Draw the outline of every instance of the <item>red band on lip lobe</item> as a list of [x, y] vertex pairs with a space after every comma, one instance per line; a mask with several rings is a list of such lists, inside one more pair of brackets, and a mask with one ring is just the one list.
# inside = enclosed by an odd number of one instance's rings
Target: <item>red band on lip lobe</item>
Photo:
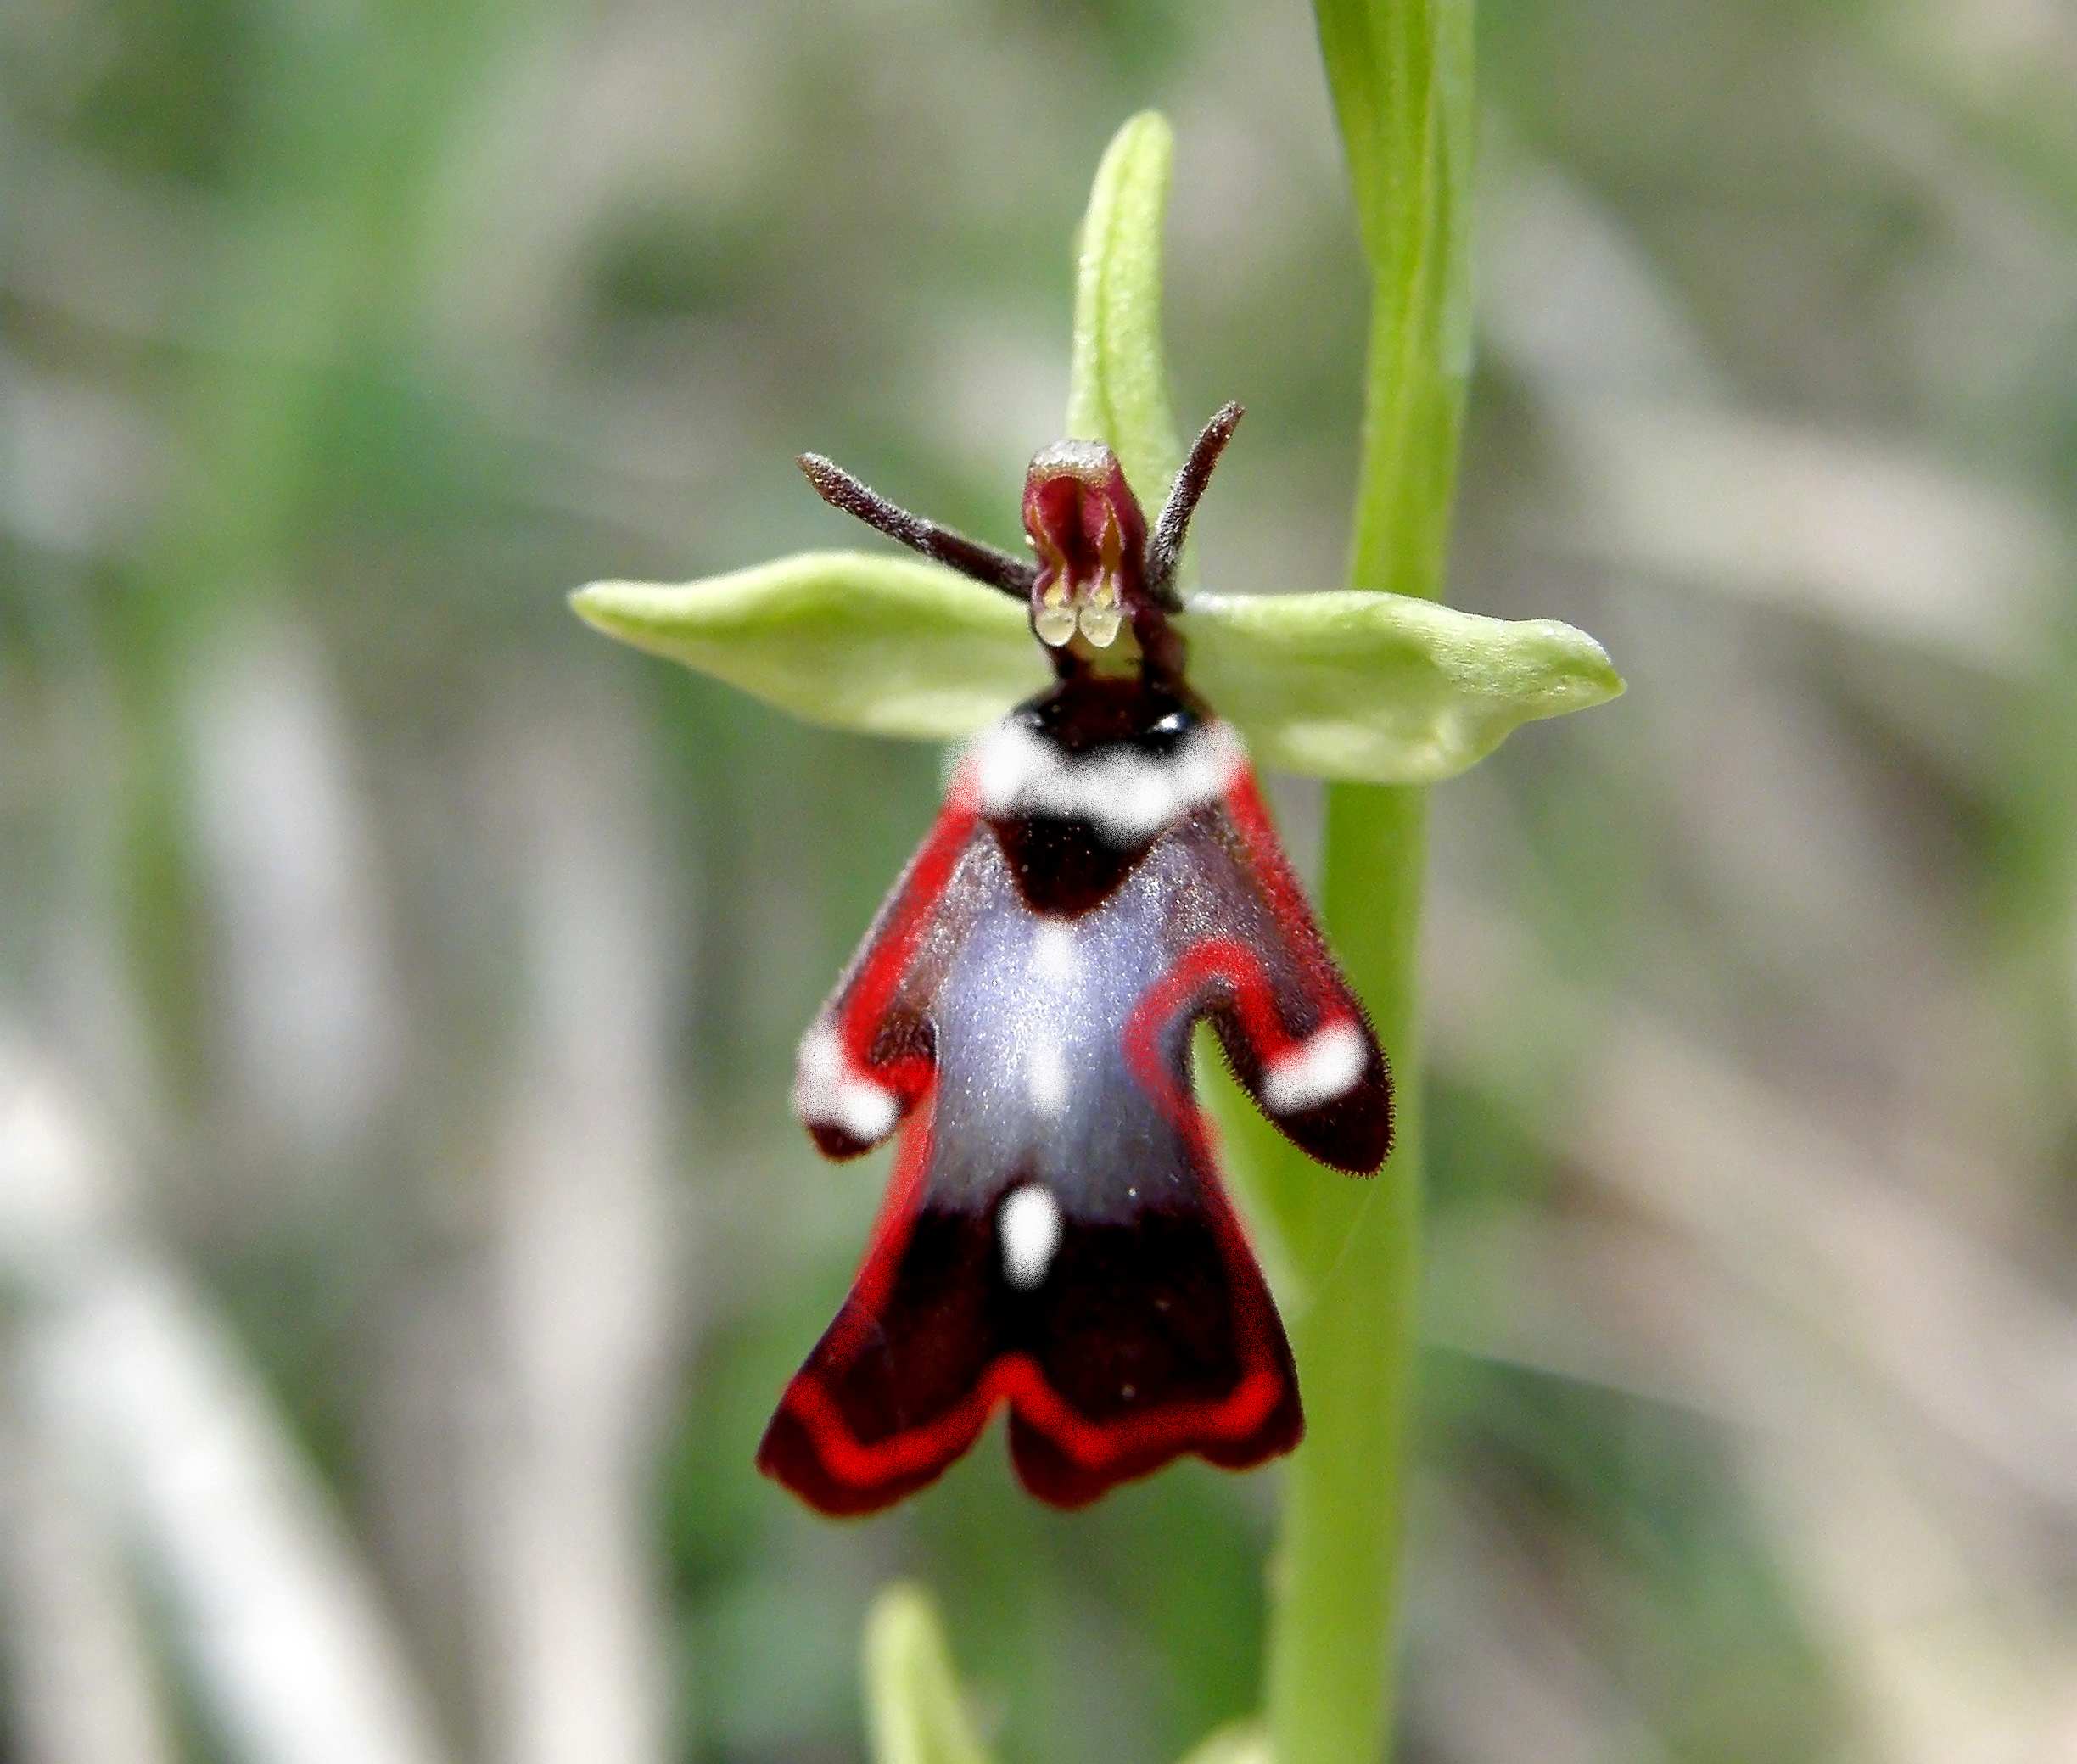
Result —
[[836, 1030], [845, 1056], [859, 1072], [893, 1091], [906, 1111], [921, 1100], [932, 1077], [929, 1061], [910, 1054], [878, 1065], [869, 1056], [897, 991], [913, 960], [932, 911], [944, 890], [979, 820], [978, 793], [966, 764], [955, 777], [944, 809], [912, 868], [894, 917], [837, 1012]]
[[1097, 1473], [1150, 1452], [1169, 1456], [1206, 1440], [1237, 1444], [1262, 1425], [1281, 1396], [1282, 1379], [1267, 1366], [1250, 1371], [1229, 1395], [1217, 1402], [1178, 1404], [1110, 1423], [1095, 1423], [1077, 1414], [1053, 1391], [1029, 1356], [1013, 1352], [994, 1361], [975, 1391], [958, 1406], [929, 1424], [869, 1443], [853, 1437], [831, 1398], [809, 1372], [797, 1376], [781, 1403], [809, 1428], [825, 1470], [859, 1491], [942, 1469], [966, 1452], [984, 1427], [999, 1403], [1007, 1401], [1022, 1419], [1038, 1427], [1085, 1469]]

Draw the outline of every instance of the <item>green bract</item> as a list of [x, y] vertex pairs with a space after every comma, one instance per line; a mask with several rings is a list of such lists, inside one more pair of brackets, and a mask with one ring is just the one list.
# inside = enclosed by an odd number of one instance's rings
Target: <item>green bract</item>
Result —
[[[1178, 622], [1190, 643], [1189, 675], [1214, 708], [1234, 723], [1262, 763], [1332, 779], [1429, 784], [1459, 772], [1492, 750], [1520, 723], [1604, 702], [1623, 686], [1598, 644], [1556, 620], [1502, 621], [1395, 595], [1343, 591], [1270, 596], [1199, 597]], [[597, 582], [573, 596], [574, 608], [599, 630], [700, 669], [809, 721], [879, 735], [949, 741], [977, 731], [1044, 685], [1050, 672], [1021, 607], [931, 563], [847, 552], [815, 552], [687, 585]]]

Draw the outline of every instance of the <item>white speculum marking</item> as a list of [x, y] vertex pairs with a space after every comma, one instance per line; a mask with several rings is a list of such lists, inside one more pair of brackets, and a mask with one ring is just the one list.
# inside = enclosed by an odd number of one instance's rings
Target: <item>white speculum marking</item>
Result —
[[1033, 942], [1028, 965], [1033, 978], [1055, 987], [1072, 983], [1079, 977], [1081, 960], [1073, 929], [1066, 924], [1049, 921], [1039, 927]]
[[1270, 1112], [1282, 1114], [1298, 1112], [1343, 1095], [1359, 1080], [1368, 1060], [1363, 1039], [1356, 1023], [1345, 1020], [1326, 1026], [1268, 1063], [1262, 1082], [1262, 1101]]
[[1109, 839], [1122, 845], [1149, 837], [1196, 808], [1218, 798], [1230, 786], [1245, 757], [1239, 740], [1226, 724], [1212, 721], [1197, 728], [1166, 757], [1117, 747], [1072, 757], [1015, 720], [1006, 720], [979, 737], [975, 751], [975, 776], [983, 809], [992, 815], [1046, 814], [1088, 819]]
[[1032, 1050], [1027, 1073], [1027, 1096], [1033, 1108], [1046, 1118], [1056, 1118], [1064, 1113], [1069, 1099], [1070, 1084], [1065, 1061], [1058, 1044], [1043, 1041]]
[[835, 1029], [825, 1020], [810, 1029], [799, 1049], [792, 1097], [795, 1112], [809, 1125], [834, 1126], [860, 1143], [871, 1144], [884, 1137], [893, 1128], [899, 1113], [896, 1097], [887, 1089], [866, 1077], [852, 1064]]
[[1000, 1204], [997, 1221], [1005, 1280], [1019, 1291], [1032, 1291], [1044, 1280], [1059, 1244], [1062, 1223], [1058, 1204], [1049, 1190], [1037, 1184], [1027, 1184], [1011, 1191]]
[[[1041, 924], [1033, 938], [1027, 963], [1027, 976], [1035, 988], [1063, 1000], [1081, 976], [1082, 962], [1074, 930], [1064, 923]], [[1066, 1058], [1060, 1043], [1050, 1038], [1041, 1024], [1038, 1037], [1032, 1045], [1024, 1066], [1027, 1097], [1036, 1113], [1047, 1119], [1058, 1119], [1066, 1110], [1071, 1088]]]

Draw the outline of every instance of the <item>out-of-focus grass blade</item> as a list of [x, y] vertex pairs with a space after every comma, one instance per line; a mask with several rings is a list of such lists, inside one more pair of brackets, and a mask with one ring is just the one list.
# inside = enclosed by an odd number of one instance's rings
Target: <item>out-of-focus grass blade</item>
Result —
[[990, 1764], [965, 1711], [938, 1614], [930, 1596], [918, 1586], [903, 1582], [884, 1589], [868, 1614], [865, 1634], [865, 1683], [874, 1764]]
[[1243, 1722], [1222, 1728], [1187, 1756], [1182, 1764], [1272, 1764], [1267, 1734], [1257, 1722]]

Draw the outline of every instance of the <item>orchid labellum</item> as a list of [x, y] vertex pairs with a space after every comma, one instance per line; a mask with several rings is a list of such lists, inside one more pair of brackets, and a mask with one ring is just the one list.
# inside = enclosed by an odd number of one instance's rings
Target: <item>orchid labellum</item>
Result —
[[801, 462], [826, 499], [966, 576], [1022, 599], [1056, 679], [968, 743], [940, 815], [801, 1047], [792, 1101], [823, 1152], [848, 1159], [899, 1134], [891, 1190], [849, 1297], [784, 1395], [758, 1455], [760, 1466], [823, 1512], [855, 1515], [882, 1508], [936, 1478], [1006, 1405], [1012, 1458], [1025, 1486], [1046, 1501], [1075, 1507], [1186, 1452], [1238, 1470], [1290, 1449], [1303, 1424], [1285, 1332], [1223, 1186], [1190, 1076], [1193, 1026], [1209, 1021], [1241, 1086], [1273, 1123], [1314, 1159], [1358, 1175], [1378, 1169], [1392, 1139], [1390, 1077], [1363, 1010], [1335, 964], [1271, 825], [1240, 738], [1190, 686], [1173, 580], [1191, 512], [1241, 412], [1228, 405], [1200, 434], [1151, 532], [1115, 455], [1097, 443], [1062, 442], [1033, 460], [1022, 503], [1033, 559], [997, 551], [907, 513], [818, 456]]

